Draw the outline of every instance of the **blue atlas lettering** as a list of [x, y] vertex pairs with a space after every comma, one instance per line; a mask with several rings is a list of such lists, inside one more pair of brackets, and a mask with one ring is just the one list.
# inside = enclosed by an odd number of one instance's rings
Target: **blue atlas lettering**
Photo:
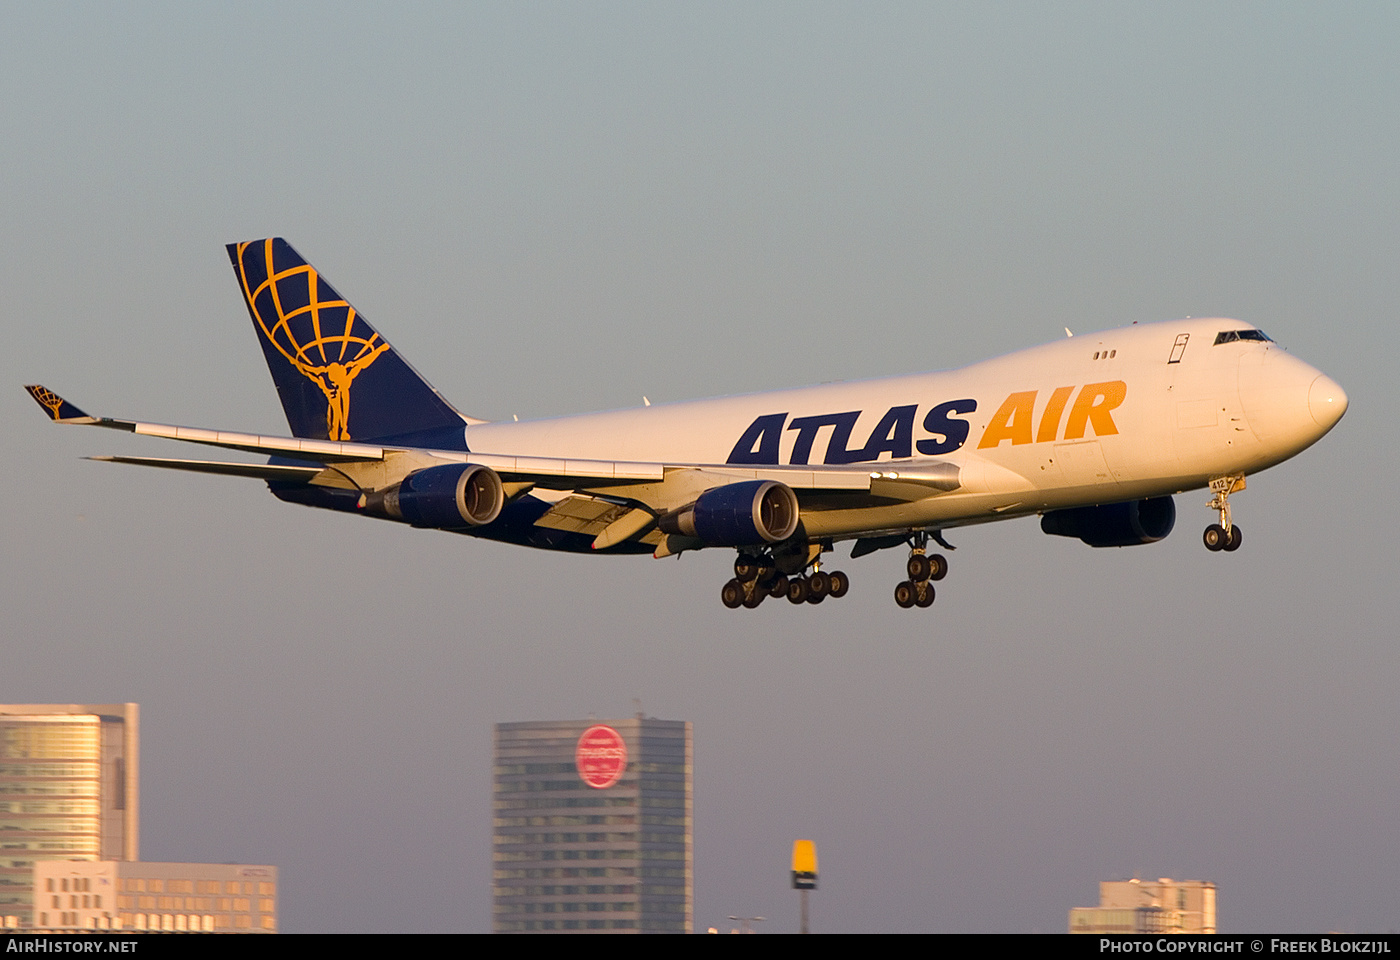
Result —
[[863, 450], [851, 451], [847, 448], [852, 429], [860, 415], [860, 410], [841, 413], [798, 418], [794, 418], [787, 429], [799, 431], [789, 462], [794, 465], [807, 465], [818, 430], [823, 426], [834, 427], [828, 446], [824, 463], [829, 464], [840, 464], [860, 461]]
[[733, 448], [727, 462], [731, 464], [762, 464], [777, 465], [779, 461], [779, 447], [781, 436], [788, 413], [778, 413], [759, 417], [749, 426]]
[[892, 459], [907, 459], [912, 456], [913, 428], [917, 405], [912, 404], [890, 408], [873, 431], [864, 449], [858, 456], [858, 460], [877, 460], [882, 452], [889, 452]]
[[952, 418], [952, 414], [968, 414], [976, 411], [977, 403], [975, 399], [967, 398], [942, 403], [931, 409], [923, 423], [924, 430], [943, 439], [939, 440], [920, 440], [917, 444], [918, 452], [925, 455], [936, 455], [949, 453], [961, 447], [966, 441], [969, 431], [968, 421]]
[[970, 398], [941, 402], [929, 410], [922, 423], [923, 430], [932, 436], [913, 442], [917, 404], [890, 407], [870, 433], [864, 446], [851, 449], [851, 435], [863, 411], [851, 411], [794, 418], [788, 423], [788, 412], [759, 416], [747, 427], [734, 446], [726, 462], [730, 464], [775, 465], [779, 464], [781, 439], [785, 430], [797, 431], [788, 461], [791, 465], [809, 465], [818, 435], [823, 428], [832, 427], [822, 463], [836, 465], [879, 460], [887, 452], [893, 460], [909, 459], [916, 454], [930, 456], [949, 453], [962, 447], [969, 435], [970, 423], [959, 417], [977, 411], [977, 400]]

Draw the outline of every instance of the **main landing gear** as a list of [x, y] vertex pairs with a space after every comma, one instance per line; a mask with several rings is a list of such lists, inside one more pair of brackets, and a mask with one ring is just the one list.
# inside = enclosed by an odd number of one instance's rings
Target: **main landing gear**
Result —
[[[735, 577], [725, 584], [721, 592], [721, 600], [730, 610], [742, 606], [750, 609], [758, 607], [767, 597], [779, 598], [785, 595], [792, 604], [810, 603], [819, 604], [828, 597], [840, 598], [846, 595], [850, 586], [849, 577], [842, 571], [823, 572], [816, 557], [820, 556], [820, 547], [815, 545], [817, 550], [809, 552], [809, 563], [800, 567], [795, 575], [790, 577], [779, 570], [772, 557], [740, 553], [734, 564]], [[808, 575], [801, 574], [809, 565], [813, 571]]]
[[940, 554], [927, 555], [926, 550], [929, 535], [922, 531], [913, 535], [910, 540], [911, 553], [907, 563], [908, 580], [898, 583], [894, 592], [896, 603], [902, 608], [918, 607], [926, 608], [932, 605], [935, 599], [935, 590], [930, 581], [942, 580], [948, 570], [948, 561]]
[[1246, 484], [1244, 475], [1237, 475], [1210, 480], [1210, 488], [1214, 496], [1208, 505], [1211, 509], [1219, 510], [1220, 524], [1210, 524], [1204, 531], [1203, 542], [1207, 549], [1213, 552], [1223, 551], [1232, 552], [1240, 547], [1242, 540], [1242, 533], [1240, 528], [1232, 523], [1228, 498], [1231, 493], [1245, 489]]

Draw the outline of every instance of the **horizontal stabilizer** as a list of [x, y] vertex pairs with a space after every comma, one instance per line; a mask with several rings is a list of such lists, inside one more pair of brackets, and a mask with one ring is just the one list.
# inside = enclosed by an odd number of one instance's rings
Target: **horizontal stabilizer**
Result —
[[119, 463], [214, 474], [272, 480], [310, 482], [319, 474], [323, 472], [323, 468], [272, 464], [253, 464], [222, 461], [203, 461], [179, 459], [120, 456], [93, 456], [86, 458], [94, 461]]

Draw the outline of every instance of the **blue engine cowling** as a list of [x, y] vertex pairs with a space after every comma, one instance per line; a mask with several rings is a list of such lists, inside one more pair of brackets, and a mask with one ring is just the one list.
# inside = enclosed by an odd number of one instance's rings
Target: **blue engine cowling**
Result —
[[500, 513], [505, 500], [501, 480], [494, 470], [477, 464], [453, 464], [428, 468], [408, 475], [396, 488], [386, 493], [383, 498], [384, 511], [391, 517], [408, 521], [414, 526], [450, 529], [490, 524]]
[[1176, 510], [1171, 496], [1115, 504], [1054, 511], [1044, 514], [1041, 521], [1042, 530], [1047, 534], [1076, 537], [1093, 547], [1127, 546], [1154, 542], [1164, 539], [1173, 529]]
[[705, 491], [695, 503], [660, 518], [658, 525], [663, 532], [697, 538], [709, 546], [756, 546], [785, 540], [795, 532], [799, 518], [799, 508], [796, 496], [789, 486], [776, 481], [755, 480], [731, 484]]

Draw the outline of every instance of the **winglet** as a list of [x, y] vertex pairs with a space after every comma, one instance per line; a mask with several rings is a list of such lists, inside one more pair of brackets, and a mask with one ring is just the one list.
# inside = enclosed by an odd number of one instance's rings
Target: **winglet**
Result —
[[26, 385], [25, 388], [40, 406], [46, 410], [53, 421], [63, 423], [81, 423], [88, 424], [97, 423], [96, 419], [41, 385]]

